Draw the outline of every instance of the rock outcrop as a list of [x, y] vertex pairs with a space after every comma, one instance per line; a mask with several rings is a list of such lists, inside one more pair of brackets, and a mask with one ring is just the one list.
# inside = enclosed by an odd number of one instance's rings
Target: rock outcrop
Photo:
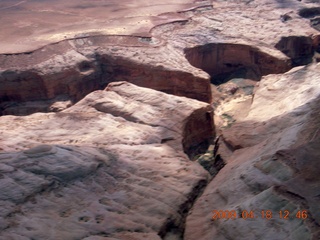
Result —
[[175, 229], [172, 234], [180, 235], [184, 225], [184, 218], [195, 198], [207, 183], [208, 173], [199, 165], [190, 161], [185, 152], [190, 153], [192, 144], [206, 143], [214, 134], [211, 108], [208, 104], [198, 101], [166, 94], [145, 88], [141, 88], [125, 82], [117, 82], [109, 85], [106, 91], [97, 91], [90, 94], [78, 103], [67, 110], [57, 113], [38, 113], [23, 117], [9, 116], [1, 116], [0, 159], [0, 202], [1, 206], [0, 219], [0, 239], [100, 239], [121, 239], [132, 238], [161, 239]]
[[[45, 6], [38, 1], [2, 2], [0, 8], [3, 29], [0, 44], [0, 239], [82, 239], [89, 240], [140, 239], [187, 240], [202, 239], [298, 239], [318, 240], [320, 236], [319, 182], [320, 132], [319, 127], [320, 65], [319, 2], [311, 0], [285, 0], [184, 1], [155, 3], [139, 1], [129, 4], [100, 0], [87, 3], [69, 1], [63, 9], [47, 0]], [[37, 16], [45, 17], [36, 26]], [[24, 18], [10, 18], [24, 13]], [[14, 33], [17, 38], [11, 36], [4, 33]]]
[[[240, 4], [241, 12], [233, 5], [228, 2], [213, 2], [212, 5], [206, 1], [196, 2], [195, 6], [183, 5], [184, 10], [174, 14], [167, 13], [157, 16], [161, 21], [156, 19], [146, 34], [134, 34], [128, 30], [126, 35], [113, 34], [103, 31], [66, 35], [66, 37], [48, 40], [51, 44], [36, 48], [26, 52], [9, 52], [0, 55], [0, 114], [5, 115], [11, 114], [24, 115], [36, 112], [60, 111], [71, 106], [92, 91], [105, 88], [108, 83], [115, 81], [127, 81], [143, 87], [147, 87], [168, 93], [188, 97], [207, 102], [212, 101], [210, 83], [219, 84], [236, 77], [258, 80], [265, 74], [284, 72], [295, 66], [313, 62], [314, 53], [319, 50], [319, 33], [305, 20], [310, 14], [304, 14], [303, 9], [312, 8], [309, 4], [300, 3], [280, 5], [276, 2], [268, 4], [261, 0]], [[97, 16], [97, 26], [101, 24], [99, 16]], [[280, 20], [287, 15], [285, 22]], [[116, 27], [109, 22], [111, 28]], [[94, 3], [92, 9], [96, 8]]]
[[[318, 239], [320, 235], [319, 202], [320, 183], [319, 178], [319, 153], [320, 139], [319, 128], [320, 124], [319, 119], [320, 90], [319, 86], [320, 64], [304, 67], [297, 67], [282, 75], [269, 75], [263, 78], [256, 90], [248, 116], [238, 122], [233, 123], [230, 127], [222, 130], [222, 137], [227, 142], [227, 146], [232, 149], [237, 149], [232, 155], [225, 159], [227, 164], [210, 183], [203, 194], [196, 202], [186, 223], [185, 239], [293, 239]], [[229, 215], [213, 218], [213, 210], [221, 211], [236, 211], [237, 217], [233, 220]], [[266, 220], [266, 211], [273, 213]], [[303, 210], [306, 214], [303, 218], [300, 214]], [[283, 218], [286, 210], [288, 214], [287, 218]], [[251, 210], [253, 215], [247, 215]]]
[[[128, 81], [140, 86], [150, 88], [172, 94], [193, 98], [207, 102], [211, 102], [211, 90], [208, 76], [189, 65], [184, 57], [178, 57], [169, 62], [166, 53], [170, 50], [165, 47], [158, 49], [149, 49], [146, 45], [146, 50], [142, 51], [133, 47], [123, 55], [124, 47], [118, 55], [116, 48], [110, 46], [103, 49], [96, 50], [92, 45], [95, 39], [90, 39], [66, 41], [48, 46], [29, 54], [5, 55], [0, 56], [2, 64], [0, 68], [0, 82], [1, 86], [0, 93], [0, 114], [5, 115], [11, 114], [24, 115], [36, 112], [61, 111], [81, 99], [92, 91], [105, 88], [108, 83], [115, 81]], [[157, 66], [154, 62], [163, 64]]]

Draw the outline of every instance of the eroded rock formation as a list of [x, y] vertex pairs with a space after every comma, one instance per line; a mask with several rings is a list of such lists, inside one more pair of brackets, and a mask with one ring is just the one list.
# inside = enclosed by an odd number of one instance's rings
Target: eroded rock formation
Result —
[[[9, 114], [24, 115], [39, 111], [45, 112], [50, 111], [58, 111], [63, 109], [68, 107], [73, 103], [78, 101], [92, 91], [105, 88], [108, 83], [115, 81], [129, 81], [140, 86], [151, 88], [168, 93], [193, 98], [207, 102], [211, 102], [211, 92], [208, 76], [189, 66], [182, 66], [186, 61], [183, 57], [175, 59], [171, 62], [166, 61], [166, 53], [170, 50], [164, 47], [159, 49], [147, 49], [139, 53], [140, 49], [133, 48], [124, 54], [125, 47], [118, 55], [116, 48], [110, 47], [98, 50], [91, 46], [86, 46], [91, 39], [84, 39], [79, 46], [79, 40], [72, 40], [59, 43], [54, 46], [48, 46], [27, 55], [2, 55], [2, 62], [0, 80], [1, 87], [0, 91], [1, 107], [1, 113], [5, 115]], [[56, 108], [57, 102], [62, 104], [61, 108]], [[163, 65], [154, 66], [155, 61]], [[60, 51], [55, 52], [55, 48]]]
[[[187, 217], [185, 239], [212, 239], [212, 235], [217, 239], [318, 239], [320, 235], [319, 206], [319, 194], [320, 188], [319, 175], [320, 171], [319, 164], [320, 144], [319, 125], [319, 113], [320, 93], [319, 82], [320, 64], [304, 67], [298, 67], [282, 75], [269, 75], [263, 78], [256, 90], [248, 116], [222, 131], [222, 136], [230, 148], [237, 149], [227, 159], [227, 164], [210, 183], [203, 194], [194, 205], [192, 213]], [[227, 217], [223, 217], [213, 220], [213, 210], [230, 211], [237, 211], [237, 218], [233, 220]], [[261, 211], [269, 211], [274, 215], [268, 220], [262, 216]], [[286, 219], [280, 218], [280, 212], [288, 211], [291, 215]], [[305, 219], [299, 218], [296, 213], [306, 210], [307, 214]], [[250, 218], [242, 215], [244, 211], [254, 212], [254, 217]]]
[[[174, 4], [165, 2], [161, 5], [144, 5], [139, 1], [120, 9], [118, 4], [109, 5], [103, 0], [88, 4], [71, 2], [62, 11], [53, 6], [34, 1], [6, 2], [0, 3], [1, 21], [12, 24], [9, 15], [23, 10], [27, 17], [34, 8], [30, 21], [17, 21], [17, 38], [10, 43], [6, 35], [1, 38], [0, 54], [0, 116], [0, 137], [0, 239], [84, 239], [88, 240], [121, 239], [222, 239], [319, 239], [319, 125], [319, 66], [320, 56], [319, 5], [317, 1], [269, 1], [264, 0], [244, 1], [180, 1]], [[64, 19], [74, 19], [73, 26], [52, 22], [51, 12]], [[46, 24], [35, 27], [35, 17], [47, 13]], [[104, 13], [111, 9], [126, 18], [105, 18]], [[231, 220], [223, 212], [235, 210], [237, 219]], [[213, 220], [213, 210], [222, 211], [220, 219]], [[148, 9], [151, 16], [142, 16], [143, 9]], [[207, 153], [199, 157], [210, 143]], [[5, 32], [12, 33], [10, 27]], [[198, 163], [202, 164], [208, 173]]]
[[109, 84], [107, 91], [97, 91], [90, 94], [78, 103], [67, 110], [57, 113], [38, 113], [26, 117], [4, 116], [0, 119], [1, 144], [0, 167], [1, 176], [0, 183], [1, 224], [0, 239], [83, 239], [90, 236], [101, 236], [119, 239], [131, 236], [140, 239], [144, 236], [148, 239], [160, 239], [170, 232], [170, 228], [176, 228], [178, 236], [183, 230], [184, 218], [194, 199], [207, 183], [208, 173], [199, 165], [190, 161], [185, 152], [190, 153], [190, 143], [199, 145], [214, 134], [212, 118], [207, 116], [212, 110], [209, 105], [198, 101], [166, 94], [148, 89], [140, 88], [125, 82]]
[[[231, 79], [238, 77], [255, 80], [260, 80], [261, 76], [273, 73], [279, 73], [288, 71], [291, 67], [291, 63], [287, 57], [275, 57], [261, 50], [248, 45], [239, 44], [217, 43], [215, 44], [209, 44], [187, 49], [185, 51], [186, 57], [190, 63], [192, 65], [205, 71], [212, 77], [211, 82], [215, 84], [220, 84], [226, 82]], [[292, 46], [289, 46], [289, 49], [296, 49]], [[309, 55], [313, 53], [313, 51], [309, 51]]]

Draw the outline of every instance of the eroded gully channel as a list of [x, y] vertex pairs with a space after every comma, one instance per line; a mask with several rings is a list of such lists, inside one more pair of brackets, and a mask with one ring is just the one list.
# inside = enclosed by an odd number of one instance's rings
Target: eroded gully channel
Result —
[[[12, 67], [2, 71], [0, 77], [1, 86], [0, 95], [0, 115], [12, 114], [17, 115], [25, 115], [36, 112], [60, 111], [76, 102], [92, 91], [105, 88], [107, 84], [113, 81], [125, 80], [130, 82], [133, 72], [142, 74], [147, 80], [154, 72], [168, 78], [183, 77], [185, 81], [194, 81], [193, 76], [183, 72], [171, 72], [162, 68], [143, 69], [144, 65], [135, 65], [135, 62], [122, 58], [115, 58], [111, 55], [106, 55], [95, 52], [91, 56], [75, 53], [66, 62], [67, 66], [61, 67], [61, 72], [39, 71], [40, 67], [48, 67], [52, 62], [48, 59], [48, 65], [40, 65], [46, 55], [42, 51], [38, 52], [19, 55], [4, 55], [0, 57], [4, 66], [18, 61], [29, 62], [35, 59], [39, 61], [38, 69], [31, 68], [26, 65], [20, 69]], [[319, 43], [315, 44], [313, 40], [306, 37], [284, 37], [274, 46], [288, 57], [286, 58], [278, 58], [256, 48], [248, 45], [225, 43], [209, 43], [184, 50], [185, 56], [191, 65], [208, 73], [211, 77], [211, 84], [224, 97], [217, 99], [214, 95], [212, 105], [223, 104], [223, 99], [232, 98], [238, 94], [249, 95], [252, 99], [252, 91], [247, 91], [248, 84], [244, 87], [240, 84], [248, 80], [250, 89], [254, 88], [254, 83], [260, 80], [264, 75], [276, 73], [283, 73], [295, 66], [308, 64], [313, 61], [313, 56], [319, 49]], [[219, 145], [223, 137], [212, 136], [202, 143], [186, 151], [190, 159], [197, 160], [210, 174], [213, 178], [225, 164], [219, 153]], [[179, 213], [181, 217], [179, 221], [168, 219], [158, 234], [163, 239], [183, 239], [186, 218], [196, 199], [201, 195], [208, 183], [204, 181], [200, 181], [187, 198], [186, 202], [180, 206]], [[177, 86], [169, 82], [160, 86], [149, 84], [148, 87], [168, 93], [173, 94], [183, 95], [207, 102], [211, 101], [211, 96], [191, 94], [190, 90], [181, 89], [177, 90]], [[65, 48], [69, 48], [64, 41], [55, 45], [47, 46], [45, 52], [53, 53], [58, 49], [57, 55]], [[240, 85], [229, 88], [222, 87], [231, 82]], [[54, 103], [60, 102], [61, 107]]]
[[[236, 98], [244, 95], [250, 98], [251, 103], [253, 96], [253, 89], [256, 83], [265, 75], [283, 73], [288, 71], [292, 68], [298, 66], [305, 65], [318, 60], [314, 57], [319, 53], [319, 40], [315, 41], [308, 37], [300, 36], [293, 36], [289, 37], [283, 37], [275, 46], [275, 48], [285, 54], [288, 58], [278, 58], [263, 51], [255, 47], [247, 45], [226, 43], [209, 43], [207, 44], [185, 49], [185, 55], [190, 64], [208, 73], [211, 77], [211, 83], [214, 89], [212, 99], [212, 105], [216, 108], [233, 98]], [[210, 174], [213, 178], [226, 163], [220, 154], [219, 147], [223, 140], [222, 128], [231, 126], [229, 121], [227, 126], [221, 125], [216, 125], [216, 136], [215, 140], [210, 142], [210, 146], [205, 153], [199, 154], [199, 151], [195, 151], [191, 157], [202, 165]], [[186, 218], [196, 199], [200, 197], [206, 186], [206, 183], [201, 190], [200, 188], [188, 206], [190, 207], [183, 216], [180, 228], [180, 239], [183, 239], [183, 230], [185, 227]], [[222, 143], [227, 147], [232, 153], [235, 149], [227, 143]], [[173, 229], [177, 232], [177, 227], [173, 225]], [[216, 92], [218, 96], [213, 96]], [[243, 110], [248, 112], [248, 109]]]

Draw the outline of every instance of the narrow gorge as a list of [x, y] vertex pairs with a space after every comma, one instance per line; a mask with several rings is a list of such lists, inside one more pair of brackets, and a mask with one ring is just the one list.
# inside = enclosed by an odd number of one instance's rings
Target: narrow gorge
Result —
[[[274, 239], [316, 240], [320, 238], [320, 112], [320, 63], [319, 2], [306, 0], [266, 1], [178, 1], [174, 4], [166, 2], [161, 5], [126, 1], [123, 7], [112, 1], [60, 3], [59, 8], [50, 1], [41, 3], [32, 0], [14, 4], [0, 0], [1, 19], [9, 24], [10, 15], [26, 17], [25, 22], [14, 25], [21, 30], [14, 32], [8, 27], [3, 30], [0, 51], [0, 239], [25, 240], [81, 240], [177, 240]], [[16, 35], [16, 39], [10, 40], [4, 33]]]

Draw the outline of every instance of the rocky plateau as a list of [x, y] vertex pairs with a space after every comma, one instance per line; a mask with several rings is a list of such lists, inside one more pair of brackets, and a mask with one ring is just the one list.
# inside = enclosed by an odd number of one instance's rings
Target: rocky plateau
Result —
[[320, 240], [320, 2], [316, 0], [282, 0], [170, 1], [155, 3], [143, 0], [118, 2], [105, 0], [95, 1], [18, 1], [0, 0], [0, 135], [0, 239], [7, 240], [183, 240], [239, 240], [243, 239], [262, 240]]

